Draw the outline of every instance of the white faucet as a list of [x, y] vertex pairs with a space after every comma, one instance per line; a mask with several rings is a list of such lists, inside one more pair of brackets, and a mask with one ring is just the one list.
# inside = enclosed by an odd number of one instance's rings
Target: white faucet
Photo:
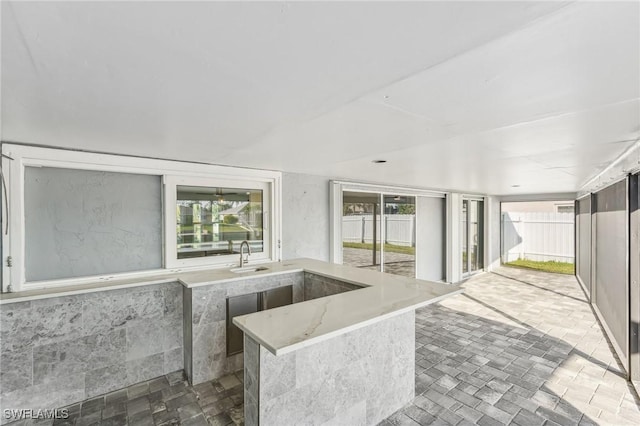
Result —
[[[251, 248], [247, 240], [243, 240], [240, 246], [240, 267], [243, 267], [245, 263], [247, 263], [251, 254]], [[244, 246], [246, 245], [248, 252], [245, 259], [245, 257], [243, 257], [244, 253]]]

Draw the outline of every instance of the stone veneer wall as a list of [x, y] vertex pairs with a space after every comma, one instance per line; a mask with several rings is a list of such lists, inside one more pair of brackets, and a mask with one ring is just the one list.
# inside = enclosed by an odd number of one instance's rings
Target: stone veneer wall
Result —
[[[226, 298], [235, 296], [252, 293], [289, 285], [293, 285], [293, 303], [304, 301], [303, 289], [304, 273], [298, 272], [261, 277], [249, 278], [241, 280], [185, 289], [185, 301], [191, 293], [191, 305], [185, 302], [185, 370], [192, 384], [197, 384], [218, 378], [232, 372], [242, 369], [243, 365], [243, 353], [226, 357]], [[186, 329], [188, 323], [191, 323], [191, 330]]]
[[0, 408], [56, 408], [122, 388], [184, 368], [194, 385], [243, 368], [243, 354], [226, 357], [226, 298], [288, 285], [293, 285], [293, 303], [357, 289], [361, 287], [315, 274], [299, 272], [255, 278], [188, 289], [178, 283], [144, 286], [0, 305]]
[[350, 425], [375, 425], [414, 399], [415, 312], [411, 311], [301, 349], [277, 357], [245, 334], [245, 425], [250, 426], [259, 425], [263, 426], [293, 424], [317, 425], [321, 424]]
[[342, 281], [312, 273], [306, 272], [304, 274], [304, 300], [310, 300], [328, 296], [362, 288], [362, 286], [360, 286]]
[[63, 406], [157, 377], [183, 368], [182, 286], [178, 283], [164, 284], [113, 290], [0, 305], [0, 409], [22, 408], [51, 409]]

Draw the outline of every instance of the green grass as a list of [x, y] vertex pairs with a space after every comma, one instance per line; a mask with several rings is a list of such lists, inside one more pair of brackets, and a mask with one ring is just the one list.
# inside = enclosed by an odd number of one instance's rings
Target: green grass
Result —
[[565, 274], [571, 274], [571, 275], [575, 273], [574, 264], [570, 263], [563, 262], [549, 261], [535, 261], [523, 259], [519, 259], [505, 264], [507, 266], [511, 266], [542, 271], [547, 272]]
[[[401, 246], [390, 244], [385, 244], [384, 247], [385, 251], [389, 252], [400, 253], [406, 254], [415, 255], [415, 247], [405, 246]], [[343, 242], [343, 247], [350, 248], [360, 249], [373, 250], [373, 243], [361, 243]], [[380, 249], [378, 246], [378, 250]]]

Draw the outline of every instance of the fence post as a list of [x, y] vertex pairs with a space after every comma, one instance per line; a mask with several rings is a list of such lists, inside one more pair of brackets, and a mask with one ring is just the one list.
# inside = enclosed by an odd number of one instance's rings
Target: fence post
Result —
[[501, 245], [500, 249], [501, 253], [501, 262], [502, 264], [507, 263], [506, 257], [507, 257], [506, 253], [505, 244], [505, 219], [506, 213], [503, 212], [501, 215]]
[[519, 232], [521, 239], [519, 258], [523, 260], [525, 260], [525, 251], [526, 253], [525, 246], [525, 235], [526, 223], [521, 214], [518, 219], [519, 221]]
[[361, 221], [362, 225], [361, 226], [361, 242], [364, 243], [365, 243], [365, 231], [366, 227], [365, 220], [365, 216], [362, 216]]
[[389, 218], [387, 214], [386, 214], [382, 217], [384, 217], [384, 233], [385, 239], [384, 243], [387, 244], [389, 243], [388, 236], [389, 232], [388, 231], [388, 220]]
[[411, 224], [411, 236], [412, 240], [411, 245], [413, 247], [415, 247], [416, 243], [416, 214], [412, 215]]

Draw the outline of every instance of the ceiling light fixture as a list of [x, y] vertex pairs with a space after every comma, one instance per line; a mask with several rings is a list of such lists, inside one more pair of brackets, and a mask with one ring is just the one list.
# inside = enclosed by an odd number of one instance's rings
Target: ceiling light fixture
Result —
[[517, 188], [521, 186], [518, 184], [514, 184], [516, 185], [510, 185], [514, 188]]
[[378, 164], [386, 163], [388, 161], [386, 160], [372, 160], [373, 163]]

